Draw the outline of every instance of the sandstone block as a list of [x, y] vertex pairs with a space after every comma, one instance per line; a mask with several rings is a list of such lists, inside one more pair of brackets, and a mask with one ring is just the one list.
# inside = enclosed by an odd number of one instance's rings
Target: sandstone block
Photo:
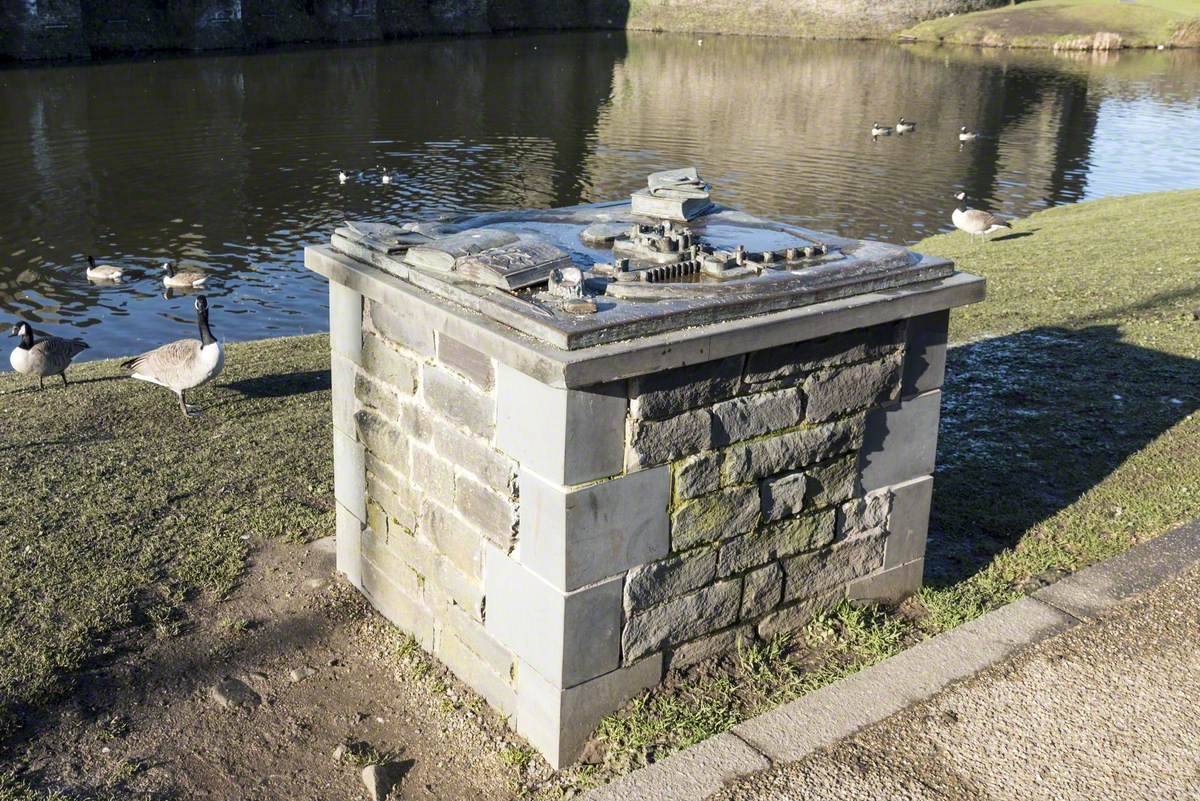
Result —
[[858, 449], [862, 444], [865, 427], [864, 418], [857, 417], [816, 425], [732, 446], [725, 453], [723, 468], [723, 483], [738, 484], [753, 481], [775, 474], [796, 470], [823, 460]]
[[890, 323], [865, 329], [858, 329], [815, 340], [793, 343], [749, 354], [744, 378], [748, 384], [772, 384], [778, 386], [794, 384], [808, 373], [820, 369], [880, 358], [896, 350], [902, 341], [904, 323]]
[[456, 478], [454, 488], [455, 505], [458, 512], [464, 519], [480, 529], [489, 539], [503, 549], [507, 550], [511, 547], [517, 527], [517, 504], [509, 497], [503, 497], [465, 474], [460, 473]]
[[711, 449], [715, 442], [716, 421], [711, 409], [701, 407], [661, 421], [644, 421], [631, 418], [629, 425], [629, 448], [625, 458], [626, 468], [633, 470], [667, 463], [688, 455]]
[[744, 356], [740, 355], [655, 373], [630, 380], [630, 414], [635, 418], [647, 420], [661, 420], [701, 406], [707, 406], [735, 395], [739, 387]]
[[681, 551], [703, 543], [724, 539], [749, 530], [755, 525], [760, 513], [760, 501], [757, 486], [739, 486], [724, 489], [680, 504], [672, 516], [671, 525], [671, 551]]
[[446, 504], [452, 503], [455, 496], [455, 478], [453, 466], [432, 451], [414, 442], [410, 442], [409, 458], [411, 463], [409, 475], [414, 486], [426, 495]]
[[808, 398], [806, 414], [807, 419], [814, 422], [822, 422], [870, 407], [881, 405], [898, 399], [901, 373], [901, 354], [897, 353], [884, 359], [812, 374], [805, 382], [805, 392]]
[[721, 547], [718, 562], [718, 576], [725, 577], [751, 569], [775, 560], [823, 547], [833, 542], [835, 534], [835, 515], [832, 509], [813, 514], [791, 518], [761, 527], [745, 535], [728, 540]]
[[763, 518], [772, 521], [795, 515], [801, 512], [804, 506], [808, 480], [804, 473], [795, 472], [781, 475], [761, 483], [760, 488]]
[[723, 455], [721, 451], [711, 451], [687, 457], [674, 465], [674, 491], [676, 500], [687, 500], [717, 490], [720, 486]]
[[712, 582], [716, 578], [717, 553], [709, 548], [682, 554], [674, 554], [664, 559], [639, 566], [629, 571], [625, 585], [625, 609], [628, 614], [634, 614], [664, 601], [681, 596]]
[[878, 528], [888, 528], [888, 522], [892, 501], [892, 493], [888, 487], [868, 494], [862, 498], [854, 498], [840, 506], [838, 517], [838, 539], [845, 539]]
[[809, 502], [814, 509], [834, 504], [839, 504], [853, 496], [857, 488], [857, 469], [858, 463], [857, 454], [852, 453], [806, 468], [808, 496]]
[[512, 496], [516, 488], [516, 466], [515, 462], [480, 439], [464, 434], [451, 426], [438, 421], [433, 426], [433, 449], [440, 457], [476, 478], [487, 487], [504, 496]]
[[454, 376], [442, 369], [426, 363], [422, 369], [421, 385], [424, 398], [429, 407], [446, 418], [489, 442], [495, 426], [495, 398], [480, 391], [478, 387]]
[[748, 646], [754, 640], [754, 628], [748, 625], [741, 625], [710, 634], [674, 647], [667, 652], [667, 670], [681, 670], [711, 658], [736, 652], [738, 648]]
[[477, 350], [445, 334], [439, 334], [437, 340], [438, 358], [448, 367], [473, 383], [485, 392], [490, 391], [495, 383], [494, 366], [491, 358]]
[[481, 535], [453, 513], [434, 501], [426, 500], [422, 510], [418, 526], [418, 534], [432, 543], [437, 551], [445, 557], [462, 573], [473, 578], [481, 577], [481, 556], [482, 540]]
[[[433, 357], [436, 351], [433, 330], [421, 322], [392, 310], [377, 301], [367, 302], [365, 326], [367, 330], [386, 338], [396, 345], [411, 351], [420, 357]], [[336, 285], [331, 281], [331, 287]]]
[[755, 618], [777, 607], [782, 598], [784, 580], [782, 570], [778, 563], [774, 562], [745, 575], [740, 617], [744, 620]]
[[359, 371], [355, 377], [355, 397], [361, 405], [377, 411], [384, 420], [390, 421], [398, 419], [399, 405], [396, 394], [391, 390], [373, 379], [363, 371]]
[[843, 587], [851, 581], [875, 571], [882, 565], [885, 537], [885, 531], [876, 531], [821, 550], [792, 557], [783, 562], [785, 577], [785, 593], [784, 600], [788, 602], [821, 594], [830, 589]]
[[404, 395], [412, 395], [416, 392], [419, 369], [418, 363], [413, 359], [392, 346], [384, 339], [374, 334], [365, 334], [363, 340], [362, 369], [373, 378], [388, 386], [392, 392]]
[[776, 391], [753, 394], [718, 403], [713, 406], [713, 436], [715, 445], [722, 446], [759, 436], [766, 433], [792, 427], [800, 423], [804, 416], [804, 397], [797, 389], [785, 389]]
[[839, 588], [789, 604], [767, 615], [757, 623], [756, 630], [760, 638], [768, 641], [777, 636], [797, 633], [819, 613], [828, 610], [845, 598], [844, 588]]
[[740, 579], [718, 583], [652, 608], [627, 620], [622, 637], [622, 648], [625, 662], [632, 662], [645, 655], [671, 645], [682, 643], [733, 624], [739, 615], [742, 588]]

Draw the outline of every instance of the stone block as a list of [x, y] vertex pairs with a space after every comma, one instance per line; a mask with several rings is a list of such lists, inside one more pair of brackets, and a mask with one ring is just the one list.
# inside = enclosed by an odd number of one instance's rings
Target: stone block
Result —
[[419, 372], [419, 366], [415, 359], [401, 352], [379, 336], [367, 333], [363, 338], [362, 359], [362, 370], [376, 380], [386, 385], [394, 393], [411, 396], [416, 392]]
[[862, 489], [867, 492], [932, 474], [934, 469], [940, 410], [941, 390], [935, 390], [903, 401], [897, 407], [872, 411], [867, 418], [864, 440], [859, 459]]
[[925, 476], [891, 487], [888, 491], [891, 496], [891, 508], [887, 526], [889, 532], [885, 554], [884, 569], [892, 568], [924, 558], [928, 531], [933, 484], [932, 476]]
[[516, 729], [546, 757], [551, 766], [556, 769], [564, 767], [576, 759], [602, 718], [618, 709], [635, 696], [659, 683], [663, 674], [662, 654], [655, 654], [637, 663], [605, 674], [565, 690], [549, 681], [530, 665], [518, 662], [516, 679], [517, 697]]
[[571, 488], [550, 484], [532, 472], [522, 470], [519, 477], [521, 512], [516, 559], [561, 591], [568, 591], [625, 572], [631, 567], [660, 558], [669, 552], [670, 534], [667, 508], [670, 502], [670, 468], [664, 466], [580, 487]]
[[487, 544], [485, 548], [485, 593], [487, 600], [486, 630], [548, 681], [560, 688], [571, 687], [616, 669], [620, 663], [621, 650], [620, 643], [624, 575], [573, 592], [563, 593], [495, 547]]
[[682, 643], [733, 624], [737, 620], [740, 609], [742, 585], [740, 579], [720, 582], [652, 608], [640, 614], [632, 616], [626, 621], [621, 643], [625, 664], [630, 663], [652, 652], [661, 650], [665, 647]]
[[839, 587], [834, 590], [825, 592], [787, 605], [763, 617], [756, 625], [757, 635], [766, 642], [777, 636], [795, 634], [805, 627], [816, 615], [829, 609], [845, 598], [845, 588]]
[[667, 463], [683, 457], [713, 448], [716, 441], [716, 420], [711, 409], [703, 408], [688, 411], [662, 421], [644, 421], [630, 418], [628, 435], [629, 447], [624, 459], [625, 467], [630, 470], [635, 470]]
[[455, 476], [453, 466], [432, 451], [414, 442], [410, 442], [409, 457], [411, 465], [409, 474], [413, 485], [426, 495], [446, 504], [454, 503], [455, 496]]
[[390, 528], [397, 528], [411, 532], [416, 529], [421, 505], [420, 493], [403, 478], [368, 454], [367, 487], [368, 498], [380, 506], [393, 522]]
[[342, 356], [355, 364], [360, 364], [362, 350], [363, 296], [341, 284], [330, 282], [329, 287], [330, 321], [330, 347], [333, 352]]
[[481, 660], [490, 670], [506, 679], [511, 676], [514, 658], [510, 651], [487, 632], [483, 623], [463, 612], [460, 608], [451, 606], [432, 610], [438, 622], [438, 635], [453, 635]]
[[363, 559], [369, 562], [378, 573], [384, 576], [407, 596], [415, 601], [422, 602], [425, 577], [419, 574], [393, 550], [387, 547], [387, 530], [380, 531], [369, 525], [362, 532], [362, 551]]
[[810, 467], [806, 469], [808, 500], [811, 508], [819, 508], [843, 502], [856, 494], [858, 459], [857, 454], [851, 453]]
[[712, 408], [714, 417], [713, 430], [714, 445], [723, 446], [795, 426], [804, 419], [804, 397], [798, 389], [784, 389], [743, 396], [715, 404]]
[[366, 313], [367, 317], [366, 326], [368, 330], [386, 338], [393, 344], [411, 351], [420, 358], [432, 358], [436, 352], [434, 331], [422, 321], [390, 309], [384, 304], [372, 300], [367, 303]]
[[865, 428], [864, 418], [856, 417], [843, 420], [815, 425], [733, 446], [726, 451], [723, 467], [723, 483], [738, 484], [754, 481], [771, 475], [795, 470], [858, 449], [862, 444]]
[[781, 603], [784, 583], [783, 571], [778, 563], [770, 563], [745, 575], [740, 617], [744, 620], [755, 618], [772, 610]]
[[432, 543], [437, 551], [454, 565], [461, 573], [473, 578], [482, 576], [482, 535], [466, 523], [453, 512], [428, 498], [422, 508], [417, 530], [419, 534]]
[[356, 409], [355, 386], [356, 367], [351, 360], [335, 352], [331, 352], [331, 396], [333, 428], [351, 437], [356, 437], [354, 414]]
[[513, 717], [517, 710], [516, 691], [511, 681], [509, 668], [500, 674], [454, 633], [442, 630], [437, 636], [433, 653], [465, 684], [481, 696], [495, 710], [501, 715]]
[[419, 600], [411, 597], [367, 559], [362, 559], [362, 582], [361, 589], [372, 605], [394, 624], [413, 637], [423, 649], [432, 652], [434, 648], [433, 618], [427, 606]]
[[399, 403], [395, 392], [372, 378], [366, 372], [360, 371], [355, 376], [354, 394], [360, 405], [377, 411], [383, 419], [391, 421], [398, 419], [399, 409]]
[[400, 403], [399, 427], [410, 440], [415, 440], [425, 443], [431, 443], [435, 422], [434, 417], [422, 403], [416, 401], [410, 402]]
[[896, 350], [903, 340], [904, 325], [902, 322], [857, 329], [814, 340], [797, 342], [751, 353], [748, 357], [745, 373], [746, 384], [782, 386], [794, 384], [812, 371], [862, 361], [878, 359]]
[[483, 621], [484, 592], [481, 582], [475, 578], [465, 574], [449, 559], [439, 557], [434, 560], [432, 575], [428, 576], [425, 585], [426, 595], [430, 604], [441, 607], [456, 606], [473, 619]]
[[711, 549], [698, 549], [684, 554], [673, 554], [664, 559], [639, 566], [629, 571], [625, 584], [625, 609], [628, 614], [635, 614], [664, 601], [684, 595], [712, 582], [716, 578], [717, 552]]
[[491, 395], [483, 393], [478, 387], [434, 365], [426, 364], [422, 366], [421, 385], [422, 395], [429, 408], [479, 437], [491, 442], [496, 420], [495, 398]]
[[629, 383], [630, 413], [634, 418], [646, 420], [662, 420], [695, 408], [708, 406], [737, 394], [745, 356], [739, 355], [726, 358], [653, 373], [631, 379]]
[[847, 595], [850, 599], [874, 603], [895, 604], [918, 591], [922, 585], [923, 571], [923, 558], [899, 566], [888, 569], [851, 581], [847, 588]]
[[455, 480], [455, 503], [458, 513], [467, 521], [477, 527], [487, 537], [500, 548], [507, 550], [511, 548], [516, 533], [517, 523], [517, 503], [510, 497], [502, 496], [467, 475], [460, 472]]
[[[436, 560], [440, 558], [429, 541], [413, 532], [402, 530], [393, 525], [388, 526], [385, 546], [418, 575], [425, 579], [436, 575]], [[371, 525], [372, 530], [380, 531]]]
[[725, 577], [754, 568], [775, 560], [824, 547], [833, 542], [835, 534], [835, 514], [833, 510], [826, 510], [813, 514], [791, 518], [763, 526], [743, 536], [728, 540], [721, 546], [718, 564], [718, 576]]
[[757, 486], [735, 486], [679, 504], [672, 516], [671, 523], [671, 551], [682, 551], [703, 543], [716, 541], [737, 535], [753, 528], [760, 516], [760, 500]]
[[773, 521], [798, 514], [803, 510], [807, 488], [808, 479], [804, 473], [796, 472], [781, 475], [761, 483], [760, 490], [763, 520]]
[[806, 419], [813, 422], [822, 422], [870, 407], [888, 403], [899, 398], [902, 354], [897, 353], [883, 359], [817, 373], [809, 376], [804, 385], [807, 400]]
[[344, 506], [336, 503], [336, 535], [335, 542], [336, 568], [352, 585], [361, 589], [361, 537], [363, 522]]
[[669, 650], [666, 654], [667, 661], [666, 670], [682, 670], [710, 658], [737, 652], [738, 648], [750, 645], [754, 638], [754, 630], [752, 626], [742, 625], [720, 631], [679, 645]]
[[497, 415], [496, 447], [552, 484], [567, 485], [579, 484], [619, 474], [623, 470], [625, 421], [628, 403], [624, 381], [570, 390], [550, 387], [512, 368], [497, 364], [496, 380]]
[[719, 489], [721, 480], [721, 465], [723, 461], [723, 453], [719, 451], [710, 451], [685, 458], [674, 465], [674, 492], [676, 500], [687, 500]]
[[901, 398], [908, 398], [922, 393], [941, 388], [944, 380], [948, 335], [949, 309], [913, 318], [908, 321], [901, 394]]
[[783, 561], [785, 580], [784, 601], [789, 602], [803, 598], [815, 596], [836, 587], [843, 587], [851, 581], [873, 572], [882, 566], [886, 531], [878, 530], [821, 550], [792, 557]]
[[491, 358], [477, 350], [443, 333], [438, 335], [437, 340], [438, 357], [444, 365], [473, 383], [485, 392], [489, 392], [495, 384], [495, 370]]
[[468, 473], [492, 490], [506, 497], [514, 496], [516, 488], [516, 463], [482, 440], [463, 433], [449, 425], [436, 421], [433, 426], [433, 435], [432, 439], [434, 451], [447, 462]]
[[400, 473], [407, 475], [410, 471], [410, 459], [407, 438], [402, 430], [391, 424], [376, 410], [368, 409], [359, 409], [354, 416], [358, 442], [363, 444], [368, 452], [378, 460]]
[[363, 445], [340, 431], [333, 430], [334, 477], [334, 493], [336, 501], [344, 506], [361, 521], [366, 519], [366, 483], [365, 450]]
[[854, 498], [842, 504], [838, 512], [838, 539], [846, 539], [874, 529], [887, 528], [892, 504], [892, 493], [888, 487], [868, 494], [861, 498]]

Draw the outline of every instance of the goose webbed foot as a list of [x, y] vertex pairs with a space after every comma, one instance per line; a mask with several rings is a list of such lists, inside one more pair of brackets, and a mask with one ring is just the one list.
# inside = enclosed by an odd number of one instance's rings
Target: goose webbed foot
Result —
[[64, 373], [60, 373], [60, 377], [62, 381], [64, 387], [68, 386], [68, 382], [65, 375], [65, 371]]
[[44, 389], [44, 381], [42, 376], [38, 376], [39, 384], [39, 391], [45, 390]]
[[183, 393], [179, 393], [178, 396], [179, 404], [181, 411], [185, 417], [192, 418], [202, 416], [202, 412], [199, 407], [187, 404], [185, 401]]

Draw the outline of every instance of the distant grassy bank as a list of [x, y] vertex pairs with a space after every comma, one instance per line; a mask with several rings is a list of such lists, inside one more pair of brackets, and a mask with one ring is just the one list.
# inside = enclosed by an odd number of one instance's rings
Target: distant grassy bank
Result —
[[[1015, 222], [1013, 232], [985, 244], [958, 233], [927, 238], [916, 249], [955, 259], [961, 268], [989, 278], [988, 299], [954, 314], [927, 568], [927, 587], [904, 616], [844, 609], [819, 621], [790, 647], [764, 647], [743, 655], [734, 674], [694, 680], [640, 702], [605, 723], [606, 766], [574, 769], [565, 779], [586, 785], [714, 733], [756, 712], [819, 686], [1021, 595], [1041, 580], [1112, 555], [1200, 514], [1200, 323], [1192, 318], [1200, 297], [1200, 190], [1118, 198], [1047, 210]], [[206, 417], [185, 422], [168, 392], [121, 378], [113, 360], [74, 367], [75, 385], [38, 392], [25, 376], [0, 375], [0, 708], [12, 725], [70, 687], [73, 675], [92, 660], [114, 652], [134, 652], [146, 637], [169, 636], [187, 621], [189, 597], [226, 593], [242, 573], [248, 538], [308, 539], [333, 532], [327, 336], [311, 336], [232, 345], [223, 377], [190, 399], [206, 408]]]
[[901, 37], [957, 44], [1029, 48], [1050, 48], [1076, 50], [1156, 47], [1160, 45], [1176, 47], [1200, 47], [1200, 0], [1188, 0], [1030, 0], [1015, 5], [965, 14], [948, 16], [923, 22], [901, 32]]

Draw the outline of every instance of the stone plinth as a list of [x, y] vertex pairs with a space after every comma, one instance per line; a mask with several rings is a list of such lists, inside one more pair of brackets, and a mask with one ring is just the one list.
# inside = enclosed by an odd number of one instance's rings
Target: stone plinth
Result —
[[573, 761], [601, 718], [662, 680], [667, 671], [736, 649], [739, 642], [794, 631], [841, 598], [895, 601], [920, 587], [932, 482], [949, 308], [982, 298], [983, 281], [961, 273], [874, 292], [577, 350], [554, 347], [332, 248], [309, 248], [306, 264], [331, 279], [331, 330], [339, 569], [385, 614], [485, 698], [556, 767]]

